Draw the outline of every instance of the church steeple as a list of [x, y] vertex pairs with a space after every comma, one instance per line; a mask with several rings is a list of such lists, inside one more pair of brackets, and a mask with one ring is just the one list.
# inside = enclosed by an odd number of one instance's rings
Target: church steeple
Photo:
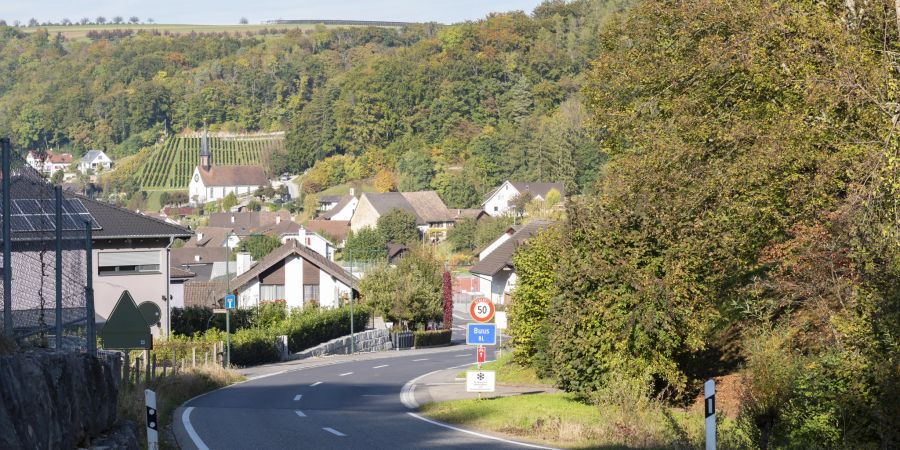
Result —
[[200, 165], [202, 169], [208, 171], [211, 166], [211, 155], [208, 144], [208, 133], [205, 127], [201, 140], [200, 159]]

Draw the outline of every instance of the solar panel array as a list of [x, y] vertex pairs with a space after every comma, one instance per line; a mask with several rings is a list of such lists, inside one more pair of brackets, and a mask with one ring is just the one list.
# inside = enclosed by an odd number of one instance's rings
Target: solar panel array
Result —
[[[12, 232], [51, 232], [56, 231], [55, 214], [55, 199], [14, 199], [11, 204], [10, 224]], [[90, 222], [92, 229], [96, 230], [100, 229], [99, 224], [79, 199], [62, 199], [62, 231], [83, 231], [85, 222]]]

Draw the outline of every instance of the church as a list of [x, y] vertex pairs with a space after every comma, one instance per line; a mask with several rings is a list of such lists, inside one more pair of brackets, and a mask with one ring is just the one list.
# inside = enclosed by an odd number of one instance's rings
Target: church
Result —
[[205, 131], [201, 139], [200, 160], [200, 165], [195, 168], [189, 183], [189, 198], [192, 206], [200, 205], [210, 202], [221, 200], [230, 193], [240, 196], [252, 193], [262, 186], [268, 185], [269, 181], [263, 169], [258, 166], [214, 165], [209, 147], [208, 135]]

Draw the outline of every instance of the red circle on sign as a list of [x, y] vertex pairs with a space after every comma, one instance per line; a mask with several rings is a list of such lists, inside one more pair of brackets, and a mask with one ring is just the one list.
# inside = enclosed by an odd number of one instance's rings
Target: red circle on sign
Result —
[[488, 322], [493, 318], [495, 311], [494, 305], [488, 298], [480, 297], [472, 301], [469, 309], [471, 318], [477, 322]]

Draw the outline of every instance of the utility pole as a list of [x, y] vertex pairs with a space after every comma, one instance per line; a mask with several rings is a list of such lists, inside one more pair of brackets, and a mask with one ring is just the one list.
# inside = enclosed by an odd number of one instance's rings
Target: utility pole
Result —
[[[226, 287], [225, 292], [225, 296], [229, 295], [230, 291], [230, 241], [231, 233], [229, 232], [226, 236], [226, 278], [225, 283]], [[230, 343], [230, 309], [226, 307], [226, 345], [225, 366], [226, 368], [230, 367], [230, 352], [231, 348]]]
[[10, 142], [8, 138], [2, 138], [0, 141], [0, 147], [2, 147], [2, 219], [3, 269], [3, 307], [4, 333], [8, 338], [13, 336], [12, 298], [11, 294], [12, 286], [11, 247], [11, 224], [10, 220], [11, 214], [10, 177], [11, 153]]
[[[350, 294], [349, 298], [350, 302], [350, 321], [351, 343], [351, 354], [355, 354], [355, 345], [354, 326], [353, 303], [353, 291], [351, 286]], [[348, 252], [350, 264], [350, 268], [351, 282], [353, 275], [353, 260], [352, 249], [348, 249]]]

